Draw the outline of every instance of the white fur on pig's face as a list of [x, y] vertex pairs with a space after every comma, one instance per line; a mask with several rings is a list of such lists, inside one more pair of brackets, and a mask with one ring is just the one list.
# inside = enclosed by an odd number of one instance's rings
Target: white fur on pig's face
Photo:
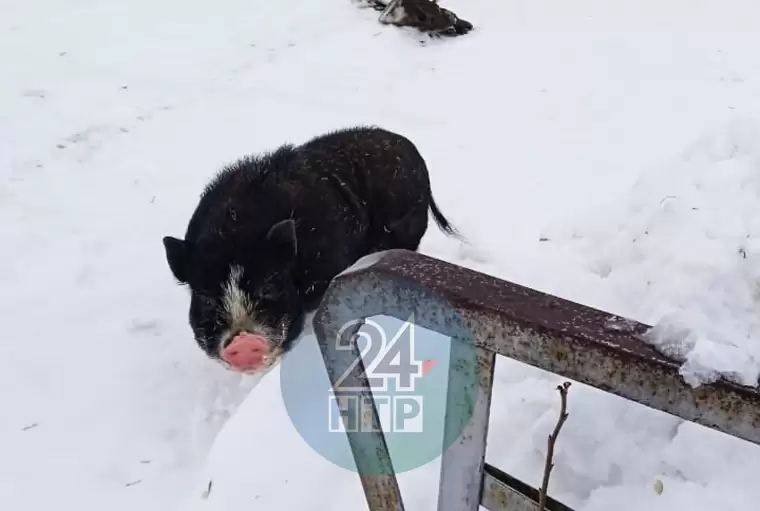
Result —
[[218, 349], [220, 358], [224, 348], [237, 333], [244, 331], [263, 336], [270, 340], [270, 350], [265, 359], [265, 366], [273, 364], [282, 352], [278, 347], [278, 343], [271, 342], [272, 339], [281, 339], [286, 335], [287, 323], [282, 325], [281, 331], [270, 327], [257, 320], [255, 303], [249, 294], [242, 289], [240, 282], [243, 272], [242, 267], [233, 265], [230, 270], [228, 279], [224, 286], [221, 306], [226, 320], [226, 327], [221, 335]]

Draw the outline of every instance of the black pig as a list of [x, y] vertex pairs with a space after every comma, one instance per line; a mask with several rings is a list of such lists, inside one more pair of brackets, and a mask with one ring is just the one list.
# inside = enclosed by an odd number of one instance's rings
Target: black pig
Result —
[[291, 348], [303, 329], [306, 316], [314, 312], [332, 279], [364, 255], [392, 248], [416, 250], [428, 226], [428, 209], [443, 232], [459, 237], [433, 200], [426, 163], [413, 143], [402, 135], [374, 127], [354, 127], [319, 136], [297, 147], [289, 144], [262, 155], [248, 156], [222, 169], [205, 190], [187, 228], [184, 240], [168, 236], [163, 239], [168, 264], [175, 278], [190, 289], [189, 322], [197, 342], [207, 355], [234, 370], [251, 374], [266, 370]]

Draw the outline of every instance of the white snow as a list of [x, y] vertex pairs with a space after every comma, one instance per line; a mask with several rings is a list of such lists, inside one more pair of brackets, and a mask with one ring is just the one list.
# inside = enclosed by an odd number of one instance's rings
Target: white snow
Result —
[[697, 140], [677, 157], [644, 173], [630, 192], [630, 198], [615, 207], [605, 207], [603, 212], [593, 211], [587, 221], [576, 223], [558, 236], [546, 235], [552, 242], [579, 245], [588, 258], [588, 269], [609, 282], [622, 303], [614, 308], [656, 326], [649, 338], [665, 352], [686, 361], [682, 372], [689, 382], [710, 381], [721, 373], [745, 385], [757, 385], [760, 368], [759, 318], [760, 275], [760, 130], [754, 122], [743, 120], [720, 126]]
[[[760, 5], [754, 0], [696, 1], [604, 0], [440, 0], [478, 29], [465, 37], [420, 45], [416, 33], [378, 24], [376, 11], [359, 9], [349, 1], [259, 0], [97, 2], [93, 0], [5, 0], [0, 7], [0, 302], [3, 329], [0, 344], [0, 507], [20, 511], [74, 508], [122, 510], [365, 509], [358, 477], [323, 460], [299, 438], [281, 401], [278, 367], [260, 381], [228, 374], [201, 355], [186, 323], [187, 294], [174, 284], [164, 258], [161, 236], [182, 234], [203, 185], [221, 165], [240, 156], [352, 124], [377, 124], [403, 133], [417, 143], [431, 169], [436, 201], [473, 246], [445, 238], [433, 224], [420, 249], [425, 253], [657, 326], [653, 341], [685, 359], [684, 376], [694, 385], [724, 373], [743, 383], [755, 382], [759, 369], [757, 266], [760, 262], [760, 62], [757, 58]], [[580, 511], [665, 509], [744, 511], [760, 500], [760, 451], [757, 447], [577, 384], [570, 389], [570, 416], [558, 444], [550, 493]], [[487, 460], [534, 485], [539, 484], [548, 434], [558, 414], [557, 378], [523, 365], [499, 359]], [[401, 476], [407, 509], [434, 509], [438, 463]], [[665, 484], [661, 496], [652, 489], [656, 478]], [[313, 342], [298, 347], [319, 354]]]

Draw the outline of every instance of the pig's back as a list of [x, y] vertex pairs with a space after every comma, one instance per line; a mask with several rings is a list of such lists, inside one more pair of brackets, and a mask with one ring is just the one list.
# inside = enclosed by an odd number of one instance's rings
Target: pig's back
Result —
[[366, 235], [377, 241], [384, 236], [387, 227], [407, 219], [412, 209], [416, 211], [415, 218], [424, 230], [431, 193], [427, 165], [414, 143], [404, 136], [381, 128], [371, 126], [350, 128], [317, 137], [295, 149], [297, 155], [293, 165], [296, 171], [320, 176], [343, 193], [344, 203], [354, 206], [345, 210], [358, 217]]
[[300, 256], [309, 264], [311, 259], [355, 257], [356, 253], [354, 246], [363, 233], [354, 204], [349, 204], [337, 184], [321, 171], [324, 167], [316, 164], [317, 159], [328, 167], [331, 163], [323, 158], [307, 155], [287, 144], [272, 153], [244, 158], [222, 170], [206, 188], [187, 229], [186, 239], [200, 244], [239, 240], [255, 240], [263, 237], [272, 225], [286, 218], [295, 218]]

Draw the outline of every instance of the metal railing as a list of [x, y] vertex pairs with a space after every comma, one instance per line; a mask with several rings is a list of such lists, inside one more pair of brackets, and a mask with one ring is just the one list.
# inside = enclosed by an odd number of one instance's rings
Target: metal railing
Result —
[[[379, 418], [355, 340], [349, 349], [339, 349], [334, 341], [344, 324], [382, 314], [405, 321], [413, 311], [416, 325], [452, 337], [447, 410], [461, 405], [462, 391], [451, 382], [462, 382], [462, 364], [455, 364], [462, 343], [473, 343], [477, 354], [476, 376], [477, 392], [470, 419], [462, 432], [454, 414], [446, 413], [444, 428], [449, 432], [461, 431], [456, 441], [443, 453], [437, 507], [438, 511], [473, 511], [479, 509], [519, 511], [537, 509], [538, 491], [485, 463], [495, 355], [504, 356], [756, 444], [760, 444], [760, 391], [723, 381], [694, 388], [685, 383], [679, 372], [679, 363], [659, 353], [640, 337], [651, 327], [417, 253], [403, 250], [391, 250], [372, 256], [333, 280], [314, 318], [314, 328], [332, 385], [348, 372], [346, 384], [364, 389], [361, 393], [373, 403], [371, 410], [374, 424]], [[370, 511], [402, 511], [404, 507], [383, 432], [348, 431], [348, 438]], [[547, 508], [559, 511], [570, 510], [565, 505], [548, 498]], [[472, 335], [464, 339], [456, 325], [463, 323]], [[353, 338], [362, 325], [356, 324], [352, 333]], [[442, 300], [429, 300], [431, 293]], [[378, 476], [377, 467], [385, 468]]]

